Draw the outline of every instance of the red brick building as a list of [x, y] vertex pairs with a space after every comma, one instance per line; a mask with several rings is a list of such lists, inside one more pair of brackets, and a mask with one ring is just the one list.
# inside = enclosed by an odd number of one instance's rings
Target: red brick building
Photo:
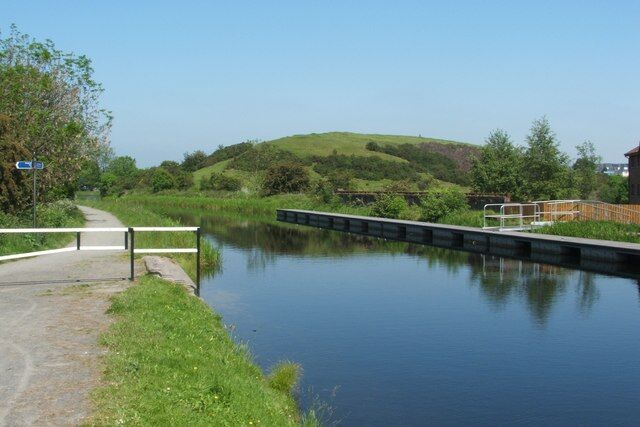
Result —
[[629, 204], [640, 204], [640, 144], [624, 154], [628, 158], [629, 184]]

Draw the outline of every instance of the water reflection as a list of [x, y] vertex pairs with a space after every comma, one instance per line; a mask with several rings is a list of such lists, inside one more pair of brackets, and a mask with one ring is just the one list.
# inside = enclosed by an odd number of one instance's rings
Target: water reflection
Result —
[[568, 282], [576, 284], [576, 304], [587, 315], [600, 296], [594, 281], [594, 274], [582, 271], [569, 270], [561, 267], [443, 248], [392, 241], [345, 233], [281, 223], [266, 219], [260, 220], [231, 216], [187, 213], [183, 211], [166, 211], [171, 215], [180, 217], [186, 223], [200, 224], [206, 234], [214, 236], [217, 243], [247, 250], [246, 266], [249, 271], [262, 270], [276, 262], [279, 255], [292, 255], [341, 258], [347, 256], [353, 256], [380, 253], [412, 255], [431, 267], [445, 267], [448, 272], [453, 273], [468, 269], [470, 273], [469, 282], [470, 286], [478, 287], [486, 300], [496, 310], [504, 308], [512, 298], [519, 298], [525, 302], [536, 322], [541, 325], [545, 324], [557, 299], [568, 291]]

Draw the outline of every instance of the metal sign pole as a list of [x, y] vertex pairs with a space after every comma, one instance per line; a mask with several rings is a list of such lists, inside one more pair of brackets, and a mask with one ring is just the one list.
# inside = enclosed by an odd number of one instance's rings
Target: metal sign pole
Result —
[[[33, 171], [33, 228], [37, 228], [36, 211], [37, 189], [36, 185], [37, 183], [37, 170], [34, 166]], [[35, 157], [34, 157], [32, 165], [34, 165], [36, 161]]]

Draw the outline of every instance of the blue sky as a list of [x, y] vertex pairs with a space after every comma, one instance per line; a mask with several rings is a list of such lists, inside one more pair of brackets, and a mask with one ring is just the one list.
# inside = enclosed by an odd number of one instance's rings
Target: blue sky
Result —
[[172, 1], [2, 1], [0, 28], [5, 33], [12, 22], [22, 31], [41, 39], [50, 38], [63, 50], [86, 54], [93, 60], [96, 78], [105, 85], [104, 105], [115, 114], [111, 143], [119, 155], [133, 155], [142, 167], [168, 159], [180, 160], [184, 152], [202, 148], [209, 153], [217, 147], [252, 139], [266, 140], [293, 134], [334, 131], [419, 135], [481, 143], [493, 128], [507, 129], [517, 143], [522, 143], [532, 121], [546, 114], [564, 149], [573, 156], [575, 145], [589, 138], [606, 161], [624, 161], [623, 153], [640, 141], [640, 2], [636, 1], [381, 1], [238, 1], [218, 2]]

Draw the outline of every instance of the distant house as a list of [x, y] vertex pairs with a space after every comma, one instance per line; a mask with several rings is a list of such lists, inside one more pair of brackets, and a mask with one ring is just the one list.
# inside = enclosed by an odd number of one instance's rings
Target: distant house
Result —
[[624, 154], [628, 158], [629, 184], [629, 204], [640, 204], [640, 144]]
[[598, 165], [598, 171], [607, 175], [617, 175], [625, 177], [629, 177], [629, 168], [627, 163], [602, 163]]

